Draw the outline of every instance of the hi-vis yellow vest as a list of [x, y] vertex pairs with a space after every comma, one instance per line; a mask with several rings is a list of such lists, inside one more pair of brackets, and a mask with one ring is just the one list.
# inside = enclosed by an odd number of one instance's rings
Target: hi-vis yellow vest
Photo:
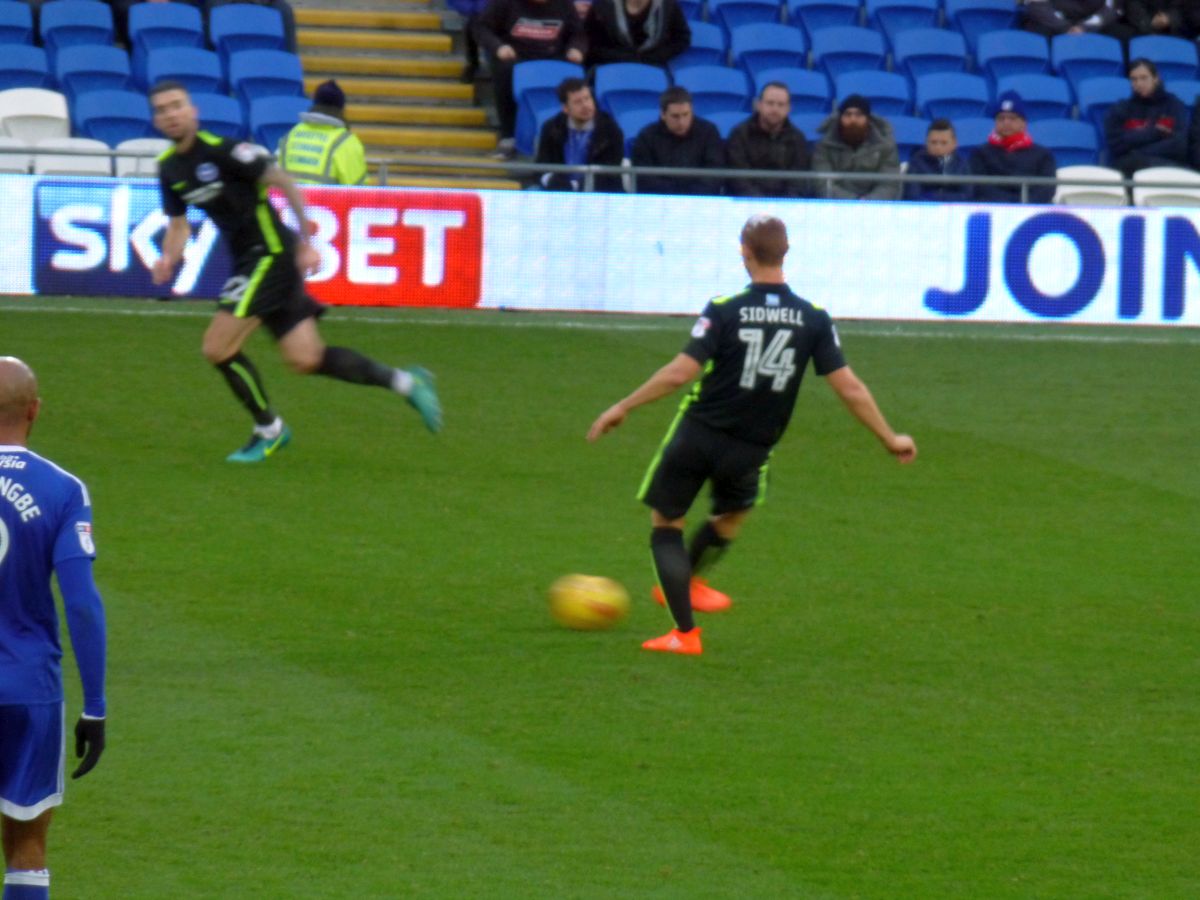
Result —
[[325, 184], [362, 184], [367, 173], [361, 142], [346, 127], [300, 122], [279, 142], [278, 157], [281, 167], [302, 183]]

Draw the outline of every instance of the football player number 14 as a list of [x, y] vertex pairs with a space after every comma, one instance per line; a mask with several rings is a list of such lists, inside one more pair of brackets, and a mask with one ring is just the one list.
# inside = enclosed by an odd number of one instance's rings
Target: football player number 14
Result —
[[791, 329], [776, 330], [764, 350], [764, 333], [762, 329], [747, 328], [738, 330], [738, 337], [746, 345], [743, 370], [739, 383], [742, 388], [753, 389], [760, 376], [772, 379], [771, 389], [775, 392], [783, 392], [796, 372], [794, 361], [794, 348], [787, 347], [792, 335]]

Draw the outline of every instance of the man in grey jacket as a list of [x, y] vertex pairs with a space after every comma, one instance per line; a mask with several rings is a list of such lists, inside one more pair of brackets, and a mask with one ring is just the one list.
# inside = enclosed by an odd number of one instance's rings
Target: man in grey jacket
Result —
[[[855, 93], [842, 100], [837, 109], [818, 129], [822, 135], [813, 154], [812, 168], [814, 172], [862, 173], [899, 173], [899, 156], [891, 125], [884, 118], [871, 114], [870, 100]], [[816, 195], [836, 199], [896, 200], [902, 195], [900, 181], [876, 181], [868, 179], [816, 179]]]

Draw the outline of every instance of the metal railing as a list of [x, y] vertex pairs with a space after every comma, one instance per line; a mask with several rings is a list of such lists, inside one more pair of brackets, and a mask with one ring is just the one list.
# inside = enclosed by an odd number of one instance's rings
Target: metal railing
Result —
[[[545, 164], [528, 161], [482, 159], [477, 161], [447, 160], [414, 154], [368, 159], [368, 164], [376, 166], [380, 185], [387, 186], [389, 167], [439, 172], [467, 170], [520, 179], [548, 173], [582, 176], [582, 192], [593, 192], [598, 177], [619, 177], [625, 179], [634, 194], [639, 175], [667, 178], [702, 179], [717, 182], [713, 195], [718, 195], [721, 183], [731, 179], [785, 181], [812, 183], [845, 182], [923, 184], [947, 187], [985, 185], [1018, 187], [1022, 204], [1028, 202], [1031, 187], [1073, 187], [1142, 188], [1196, 190], [1200, 187], [1196, 182], [1159, 180], [1140, 182], [1128, 177], [1119, 180], [1033, 176], [925, 175], [902, 173], [873, 173], [660, 167]], [[30, 148], [0, 148], [0, 156], [28, 156], [32, 168], [33, 158], [42, 156], [99, 157], [130, 159], [155, 159], [158, 153], [114, 149]]]

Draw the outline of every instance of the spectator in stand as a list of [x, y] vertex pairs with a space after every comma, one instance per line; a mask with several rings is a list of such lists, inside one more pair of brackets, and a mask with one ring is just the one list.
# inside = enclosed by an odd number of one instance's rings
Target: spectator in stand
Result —
[[465, 62], [464, 69], [461, 75], [461, 82], [468, 84], [472, 84], [477, 76], [480, 65], [480, 52], [478, 43], [475, 37], [474, 30], [479, 16], [487, 5], [488, 0], [447, 0], [449, 6], [463, 17], [463, 38]]
[[[853, 94], [842, 100], [837, 111], [829, 116], [818, 129], [822, 135], [813, 154], [812, 168], [814, 172], [855, 173], [899, 173], [899, 155], [891, 125], [882, 116], [872, 115], [870, 101], [861, 95]], [[874, 181], [866, 179], [830, 179], [817, 181], [817, 195], [837, 199], [893, 200], [901, 198], [901, 185], [899, 181]]]
[[[544, 123], [537, 144], [536, 162], [552, 164], [621, 166], [624, 154], [624, 135], [614, 119], [608, 114], [597, 109], [591, 90], [583, 79], [567, 78], [558, 86], [557, 95], [562, 105], [562, 111]], [[584, 176], [580, 174], [544, 173], [539, 180], [545, 190], [578, 191], [584, 189]], [[620, 175], [597, 175], [594, 183], [595, 191], [623, 192]]]
[[1192, 39], [1196, 34], [1195, 27], [1200, 5], [1188, 0], [1126, 0], [1124, 14], [1126, 22], [1137, 35], [1151, 35], [1174, 36]]
[[642, 63], [662, 67], [690, 46], [691, 30], [677, 0], [593, 0], [583, 21], [588, 49], [588, 66], [620, 62]]
[[[778, 81], [765, 84], [755, 102], [755, 113], [732, 130], [726, 145], [728, 168], [786, 171], [809, 171], [812, 166], [807, 139], [790, 121], [790, 94], [786, 86]], [[808, 193], [809, 188], [806, 180], [733, 178], [729, 183], [729, 193], [738, 196], [777, 197], [801, 197]]]
[[1109, 108], [1105, 118], [1104, 129], [1111, 167], [1120, 169], [1127, 178], [1139, 170], [1155, 166], [1186, 166], [1188, 158], [1187, 131], [1188, 110], [1179, 98], [1166, 91], [1154, 63], [1146, 58], [1132, 60], [1127, 71], [1133, 91], [1130, 98], [1120, 101]]
[[345, 117], [345, 94], [335, 80], [327, 80], [314, 89], [312, 109], [299, 115], [300, 122], [280, 140], [276, 157], [280, 166], [299, 183], [357, 185], [364, 183], [367, 173], [364, 148], [359, 138], [349, 130]]
[[[970, 174], [993, 176], [1037, 176], [1053, 178], [1057, 171], [1056, 161], [1051, 150], [1034, 143], [1027, 129], [1027, 119], [1022, 99], [1014, 91], [1007, 91], [1000, 95], [994, 108], [995, 129], [986, 143], [973, 150], [969, 158]], [[1021, 203], [1021, 184], [976, 184], [973, 188], [973, 199], [978, 202], [1003, 203]], [[1053, 202], [1054, 184], [1028, 186], [1028, 202], [1046, 204]]]
[[[950, 121], [946, 119], [938, 119], [929, 124], [925, 146], [914, 151], [908, 163], [907, 175], [934, 175], [965, 176], [971, 174], [966, 159], [959, 154], [956, 133]], [[963, 202], [972, 199], [971, 184], [957, 183], [913, 182], [906, 183], [903, 194], [905, 200], [936, 202]]]
[[490, 0], [475, 23], [475, 38], [480, 48], [489, 54], [495, 105], [499, 121], [500, 139], [497, 156], [510, 159], [515, 153], [514, 137], [517, 109], [512, 87], [514, 67], [519, 61], [557, 59], [582, 64], [585, 42], [582, 25], [572, 0]]
[[1066, 34], [1099, 33], [1115, 37], [1125, 43], [1134, 32], [1121, 18], [1116, 0], [1026, 0], [1024, 7], [1024, 25], [1026, 29], [1050, 37]]
[[[635, 139], [631, 153], [632, 163], [638, 167], [721, 168], [725, 161], [724, 149], [717, 127], [710, 122], [694, 115], [691, 95], [684, 87], [672, 86], [660, 95], [660, 119], [645, 127]], [[714, 178], [674, 176], [655, 176], [638, 173], [636, 180], [637, 193], [703, 195], [720, 193], [721, 181]]]

